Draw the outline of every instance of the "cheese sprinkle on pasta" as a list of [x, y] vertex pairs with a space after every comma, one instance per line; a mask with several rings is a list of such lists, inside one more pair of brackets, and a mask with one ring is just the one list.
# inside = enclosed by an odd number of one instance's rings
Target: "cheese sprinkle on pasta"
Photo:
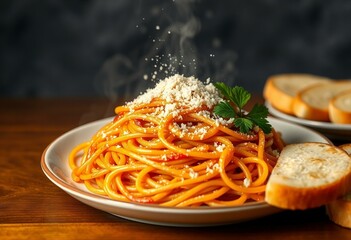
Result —
[[126, 104], [132, 109], [141, 104], [145, 104], [149, 103], [156, 98], [164, 99], [166, 103], [162, 110], [158, 112], [158, 117], [164, 117], [170, 114], [176, 116], [180, 108], [185, 107], [191, 110], [192, 109], [200, 108], [202, 106], [206, 106], [211, 109], [220, 102], [225, 100], [219, 96], [219, 93], [215, 86], [207, 80], [207, 85], [194, 77], [185, 77], [182, 75], [177, 74], [163, 80], [156, 84], [155, 88], [149, 89], [143, 94], [139, 96], [133, 101]]

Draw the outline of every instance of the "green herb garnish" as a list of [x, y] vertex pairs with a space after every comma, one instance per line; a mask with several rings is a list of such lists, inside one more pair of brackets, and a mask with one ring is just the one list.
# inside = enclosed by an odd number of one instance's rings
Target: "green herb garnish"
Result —
[[222, 102], [215, 106], [214, 113], [221, 117], [226, 118], [234, 118], [234, 125], [243, 133], [247, 133], [256, 125], [262, 129], [264, 133], [270, 133], [272, 128], [267, 119], [268, 113], [268, 109], [263, 105], [259, 104], [255, 104], [250, 112], [245, 112], [244, 109], [245, 106], [251, 98], [251, 94], [243, 88], [238, 86], [231, 88], [226, 85], [222, 82], [218, 82], [213, 84], [228, 101]]

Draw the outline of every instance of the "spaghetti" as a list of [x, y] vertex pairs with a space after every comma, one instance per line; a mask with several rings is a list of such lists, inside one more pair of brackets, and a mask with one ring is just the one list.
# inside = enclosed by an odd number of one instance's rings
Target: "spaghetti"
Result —
[[214, 87], [211, 83], [204, 84], [195, 78], [187, 78], [180, 75], [175, 75], [158, 83], [154, 89], [150, 89], [145, 93], [126, 105], [115, 107], [116, 118], [104, 126], [87, 142], [82, 143], [74, 148], [69, 157], [69, 163], [72, 170], [72, 179], [78, 182], [83, 182], [89, 191], [121, 201], [156, 204], [163, 206], [190, 207], [203, 206], [236, 206], [252, 201], [260, 201], [264, 200], [265, 185], [271, 171], [284, 144], [279, 135], [273, 129], [271, 133], [265, 134], [258, 127], [248, 134], [240, 133], [233, 128], [232, 120], [225, 120], [213, 114], [212, 109], [218, 102], [223, 101]]

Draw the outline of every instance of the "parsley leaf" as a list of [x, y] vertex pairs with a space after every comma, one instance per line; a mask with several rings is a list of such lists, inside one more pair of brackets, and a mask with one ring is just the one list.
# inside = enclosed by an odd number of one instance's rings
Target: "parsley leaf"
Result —
[[241, 111], [243, 108], [248, 102], [251, 97], [251, 94], [243, 88], [238, 86], [235, 86], [235, 87], [231, 89], [232, 97], [233, 98], [228, 100], [232, 100], [237, 106]]
[[234, 125], [239, 128], [240, 132], [246, 133], [250, 131], [249, 130], [253, 128], [253, 122], [250, 120], [246, 118], [244, 118], [238, 117], [240, 118], [235, 118], [234, 121]]
[[231, 89], [222, 82], [218, 82], [214, 83], [215, 87], [220, 91], [222, 95], [228, 99], [232, 99], [232, 96]]
[[229, 102], [222, 102], [215, 106], [214, 110], [215, 114], [224, 118], [234, 118], [236, 117], [236, 113], [232, 106], [231, 106]]
[[247, 118], [251, 120], [254, 124], [260, 127], [265, 133], [269, 133], [270, 132], [272, 127], [269, 123], [267, 119], [268, 113], [268, 109], [263, 105], [255, 104], [251, 111], [247, 114]]
[[247, 133], [255, 126], [259, 127], [266, 133], [271, 132], [272, 128], [270, 124], [267, 119], [268, 113], [268, 109], [264, 105], [256, 104], [254, 106], [247, 114], [244, 110], [244, 108], [251, 98], [251, 94], [242, 87], [238, 86], [231, 88], [221, 82], [216, 82], [218, 83], [214, 83], [215, 86], [225, 98], [231, 102], [222, 102], [215, 106], [214, 113], [224, 118], [234, 118], [234, 125], [239, 128], [240, 132]]

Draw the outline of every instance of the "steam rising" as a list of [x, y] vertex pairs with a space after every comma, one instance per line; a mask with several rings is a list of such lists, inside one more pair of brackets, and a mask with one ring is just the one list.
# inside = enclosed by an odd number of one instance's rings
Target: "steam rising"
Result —
[[[233, 76], [235, 70], [233, 61], [236, 59], [236, 55], [231, 52], [222, 55], [221, 59], [217, 59], [215, 52], [198, 53], [195, 39], [201, 30], [201, 21], [193, 14], [193, 1], [185, 0], [180, 1], [174, 1], [169, 4], [167, 9], [160, 6], [153, 7], [149, 16], [142, 17], [139, 24], [135, 25], [135, 30], [142, 34], [147, 35], [146, 41], [137, 51], [139, 55], [134, 59], [130, 56], [117, 53], [113, 56], [104, 62], [97, 79], [97, 85], [102, 85], [104, 94], [113, 101], [121, 97], [127, 100], [134, 98], [148, 88], [155, 85], [155, 81], [168, 77], [175, 74], [183, 74], [186, 76], [194, 76], [204, 80], [210, 77], [212, 81], [227, 81], [227, 75]], [[213, 41], [213, 50], [220, 46], [220, 42], [218, 39]], [[147, 25], [149, 18], [153, 20], [151, 25]]]

